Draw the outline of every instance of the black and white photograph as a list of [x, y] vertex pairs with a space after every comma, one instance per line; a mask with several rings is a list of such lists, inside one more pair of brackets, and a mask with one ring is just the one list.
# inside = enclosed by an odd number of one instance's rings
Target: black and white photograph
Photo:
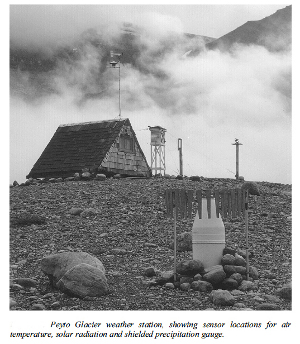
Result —
[[[39, 326], [45, 330], [77, 337], [109, 337], [105, 314], [118, 337], [165, 339], [230, 339], [222, 327], [255, 332], [272, 331], [280, 337], [289, 331], [289, 314], [296, 309], [292, 307], [292, 8], [293, 4], [201, 4], [102, 4], [9, 4], [9, 229], [9, 314], [13, 320], [31, 314], [41, 322], [45, 313], [51, 321]], [[25, 338], [26, 329], [15, 324], [10, 336]], [[96, 317], [84, 318], [83, 314], [102, 314], [98, 324]], [[164, 314], [172, 314], [171, 321], [162, 322]], [[65, 315], [77, 316], [75, 326]], [[187, 314], [198, 314], [198, 324]], [[269, 318], [261, 320], [258, 315], [269, 314]], [[137, 314], [135, 321], [130, 320], [130, 314]]]

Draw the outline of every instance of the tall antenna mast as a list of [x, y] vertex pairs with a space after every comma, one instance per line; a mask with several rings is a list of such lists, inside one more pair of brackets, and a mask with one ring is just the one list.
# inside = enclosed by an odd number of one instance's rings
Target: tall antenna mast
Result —
[[122, 55], [122, 53], [115, 53], [112, 51], [111, 50], [110, 55], [111, 61], [109, 62], [110, 64], [110, 68], [118, 68], [119, 70], [119, 121], [121, 118], [121, 81], [120, 74], [121, 66], [120, 59]]

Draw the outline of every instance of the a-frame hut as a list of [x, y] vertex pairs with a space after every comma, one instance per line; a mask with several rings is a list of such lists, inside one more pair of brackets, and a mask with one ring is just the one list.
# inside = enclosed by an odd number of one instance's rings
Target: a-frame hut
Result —
[[26, 178], [52, 178], [72, 176], [75, 173], [87, 169], [93, 172], [104, 173], [108, 176], [119, 174], [127, 176], [143, 176], [147, 177], [151, 175], [151, 170], [147, 162], [144, 154], [139, 144], [129, 119], [120, 119], [94, 122], [60, 125], [52, 138]]

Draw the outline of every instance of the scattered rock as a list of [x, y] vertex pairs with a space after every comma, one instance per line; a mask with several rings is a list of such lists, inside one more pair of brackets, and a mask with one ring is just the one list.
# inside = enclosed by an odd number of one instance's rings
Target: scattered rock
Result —
[[289, 282], [282, 287], [276, 290], [276, 295], [277, 295], [282, 298], [287, 300], [291, 300], [292, 298], [292, 286], [291, 282]]
[[205, 292], [211, 292], [213, 289], [213, 285], [210, 283], [206, 281], [196, 280], [191, 283], [191, 288], [196, 291]]
[[83, 211], [83, 209], [79, 208], [71, 208], [69, 212], [70, 212], [71, 215], [80, 215]]
[[191, 287], [190, 283], [181, 283], [180, 285], [180, 289], [183, 291], [189, 291]]
[[233, 256], [235, 256], [236, 250], [230, 247], [225, 247], [223, 251], [223, 255], [225, 255], [229, 254]]
[[277, 304], [271, 303], [263, 303], [256, 306], [257, 311], [258, 310], [279, 310], [280, 308]]
[[241, 266], [245, 267], [246, 265], [246, 261], [241, 255], [235, 254], [235, 260], [233, 265], [237, 266]]
[[257, 289], [257, 285], [251, 281], [249, 281], [243, 280], [238, 288], [239, 290], [244, 291], [255, 290]]
[[[106, 179], [106, 175], [102, 174], [97, 174], [95, 178], [96, 180], [101, 181], [105, 181]], [[115, 180], [116, 179], [120, 178], [120, 175], [114, 175]]]
[[80, 216], [84, 218], [95, 217], [97, 214], [97, 210], [96, 210], [92, 208], [88, 208], [84, 210], [80, 213]]
[[14, 282], [23, 287], [26, 288], [36, 287], [37, 285], [37, 281], [33, 279], [29, 278], [18, 278], [14, 280]]
[[201, 178], [198, 176], [191, 176], [189, 179], [192, 181], [201, 181]]
[[249, 275], [252, 279], [253, 277], [253, 280], [257, 280], [259, 278], [259, 274], [258, 270], [254, 267], [253, 266], [249, 266]]
[[195, 281], [202, 280], [203, 280], [202, 275], [198, 273], [198, 274], [195, 275], [194, 278]]
[[259, 196], [260, 194], [258, 186], [255, 182], [244, 182], [241, 188], [243, 190], [248, 190], [250, 195], [255, 195]]
[[241, 274], [239, 273], [235, 273], [231, 275], [230, 274], [230, 278], [236, 280], [238, 284], [239, 285], [243, 280], [243, 278]]
[[44, 304], [38, 303], [36, 303], [31, 306], [31, 310], [45, 310], [46, 308]]
[[198, 260], [186, 260], [179, 263], [176, 268], [176, 272], [181, 275], [193, 276], [199, 273], [201, 273], [200, 274], [204, 272], [204, 267], [202, 262]]
[[225, 289], [231, 291], [229, 290], [237, 289], [239, 284], [236, 279], [230, 278], [226, 278], [221, 282], [220, 287], [221, 289]]
[[183, 283], [189, 283], [189, 284], [193, 282], [194, 278], [193, 280], [193, 277], [186, 276], [182, 276], [181, 278], [180, 276], [180, 281], [181, 285]]
[[144, 274], [146, 277], [152, 277], [156, 275], [155, 269], [153, 267], [149, 267], [145, 269]]
[[221, 263], [223, 266], [228, 265], [237, 265], [239, 264], [235, 264], [236, 259], [234, 258], [236, 257], [230, 254], [225, 254], [221, 259]]
[[236, 273], [236, 269], [235, 266], [231, 265], [224, 265], [223, 269], [224, 269], [225, 272], [228, 277], [235, 273]]
[[219, 289], [217, 290], [213, 290], [210, 295], [210, 299], [216, 307], [217, 306], [230, 306], [234, 305], [235, 301], [235, 299], [231, 294], [230, 292], [226, 290]]
[[91, 179], [91, 173], [89, 172], [83, 172], [81, 176], [81, 177], [83, 180], [87, 180]]
[[168, 289], [175, 289], [175, 287], [173, 283], [169, 282], [165, 284], [165, 287]]
[[163, 285], [164, 284], [169, 282], [173, 282], [174, 280], [174, 272], [172, 271], [163, 271], [158, 273], [158, 276], [156, 280], [157, 284]]
[[226, 277], [226, 274], [223, 269], [215, 269], [203, 275], [203, 280], [204, 280], [211, 283], [213, 286], [217, 285], [223, 281]]
[[10, 309], [14, 309], [17, 305], [17, 303], [14, 299], [10, 298]]

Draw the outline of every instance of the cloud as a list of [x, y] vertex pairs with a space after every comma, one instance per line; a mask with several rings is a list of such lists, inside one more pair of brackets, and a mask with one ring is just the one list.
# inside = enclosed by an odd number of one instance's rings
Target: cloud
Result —
[[[127, 26], [127, 30], [135, 30], [130, 42], [131, 60], [121, 65], [121, 98], [122, 116], [130, 118], [142, 147], [149, 160], [149, 133], [143, 130], [149, 125], [161, 125], [167, 129], [167, 173], [177, 173], [177, 140], [180, 136], [183, 140], [184, 173], [216, 177], [234, 177], [235, 153], [231, 144], [237, 136], [243, 144], [241, 151], [241, 172], [247, 179], [290, 182], [290, 115], [291, 61], [289, 52], [270, 52], [263, 47], [253, 46], [236, 46], [234, 52], [206, 51], [202, 43], [202, 52], [196, 57], [185, 53], [201, 41], [190, 40], [180, 33], [180, 21], [175, 18], [149, 13], [139, 22], [140, 26]], [[27, 48], [31, 46], [28, 35], [36, 46], [44, 47], [48, 36], [49, 42], [59, 38], [59, 31], [64, 31], [64, 38], [73, 35], [73, 44], [63, 51], [53, 48], [51, 56], [55, 56], [54, 67], [42, 72], [35, 72], [19, 69], [11, 71], [11, 171], [19, 174], [21, 164], [23, 179], [29, 171], [60, 124], [97, 120], [112, 119], [118, 117], [118, 70], [107, 68], [107, 50], [114, 44], [124, 44], [124, 37], [117, 19], [101, 27], [100, 15], [92, 14], [88, 8], [84, 10], [92, 16], [89, 24], [100, 21], [96, 30], [81, 32], [83, 19], [73, 18], [72, 9], [67, 17], [60, 12], [60, 6], [50, 10], [50, 17], [45, 19], [40, 11], [31, 13], [35, 19], [36, 33], [28, 24], [28, 30], [23, 33], [13, 30], [11, 38], [18, 44], [22, 37], [28, 37], [23, 42]], [[44, 34], [37, 33], [42, 27], [50, 29]]]

